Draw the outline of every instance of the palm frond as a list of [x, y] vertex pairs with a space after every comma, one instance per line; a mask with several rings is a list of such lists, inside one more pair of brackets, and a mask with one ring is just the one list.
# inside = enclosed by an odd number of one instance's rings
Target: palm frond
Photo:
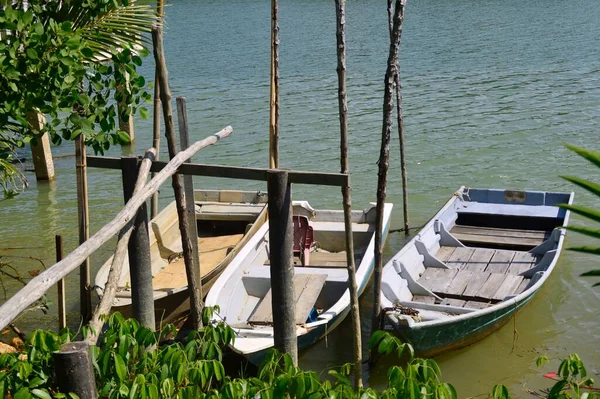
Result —
[[560, 176], [564, 179], [571, 182], [584, 189], [599, 197], [600, 197], [600, 185], [591, 181], [580, 178], [573, 176]]
[[578, 214], [596, 222], [600, 222], [600, 211], [590, 208], [581, 206], [564, 204], [558, 204], [560, 208], [569, 210], [574, 213]]
[[586, 149], [568, 144], [565, 144], [566, 147], [571, 150], [575, 152], [582, 157], [586, 159], [597, 166], [598, 167], [600, 167], [600, 152]]
[[596, 247], [583, 246], [579, 247], [572, 247], [568, 248], [568, 250], [576, 252], [587, 253], [587, 254], [600, 255], [600, 248]]
[[589, 236], [595, 238], [600, 239], [600, 230], [598, 230], [590, 228], [578, 226], [567, 226], [566, 228], [570, 231], [572, 231]]

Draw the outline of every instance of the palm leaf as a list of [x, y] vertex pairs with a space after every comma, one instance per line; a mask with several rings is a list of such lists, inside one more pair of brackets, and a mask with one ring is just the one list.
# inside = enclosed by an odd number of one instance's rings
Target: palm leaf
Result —
[[581, 247], [574, 247], [568, 248], [569, 250], [582, 253], [592, 254], [596, 255], [600, 255], [600, 248], [597, 247], [593, 247], [583, 246]]
[[583, 188], [599, 197], [600, 197], [600, 185], [587, 180], [572, 176], [561, 176], [562, 178], [571, 182], [577, 185], [582, 188]]
[[600, 270], [591, 270], [593, 271], [586, 272], [581, 274], [581, 276], [600, 276]]
[[597, 222], [600, 222], [600, 211], [590, 208], [581, 206], [564, 204], [557, 205], [561, 208], [569, 210], [575, 213]]
[[571, 150], [575, 152], [582, 157], [586, 159], [597, 166], [598, 167], [600, 167], [600, 152], [586, 149], [568, 144], [565, 144], [566, 147]]
[[598, 230], [590, 228], [578, 226], [567, 226], [566, 228], [571, 231], [573, 231], [579, 233], [595, 238], [600, 239], [600, 230]]

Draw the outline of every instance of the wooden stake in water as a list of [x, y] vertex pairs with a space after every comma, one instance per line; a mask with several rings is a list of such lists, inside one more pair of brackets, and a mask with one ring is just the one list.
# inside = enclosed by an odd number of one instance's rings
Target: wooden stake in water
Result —
[[[193, 251], [189, 229], [188, 219], [186, 216], [186, 210], [182, 178], [180, 174], [176, 174], [172, 176], [172, 184], [174, 192], [177, 211], [182, 242], [182, 247], [190, 297], [190, 314], [192, 322], [192, 328], [197, 329], [202, 328], [202, 289], [199, 280], [199, 270], [194, 269]], [[170, 159], [173, 159], [177, 154], [175, 133], [173, 117], [171, 105], [171, 95], [168, 83], [168, 73], [165, 60], [162, 36], [158, 35], [157, 30], [153, 30], [152, 33], [154, 48], [154, 55], [159, 77], [160, 91], [160, 95], [163, 108], [163, 115], [165, 126], [165, 133]]]
[[[88, 240], [89, 236], [89, 216], [87, 178], [87, 168], [85, 138], [84, 135], [79, 135], [75, 140], [75, 156], [76, 166], [77, 188], [78, 217], [79, 237], [79, 244], [82, 244]], [[89, 289], [91, 281], [90, 265], [89, 258], [86, 258], [80, 268], [80, 310], [83, 321], [86, 325], [91, 316], [91, 292]]]
[[[64, 278], [59, 280], [57, 284], [58, 296], [58, 320], [59, 330], [66, 327], [66, 295]], [[59, 262], [63, 259], [63, 250], [62, 235], [56, 235], [55, 237], [56, 257], [56, 261]]]
[[[355, 388], [363, 387], [362, 378], [362, 346], [360, 316], [356, 278], [353, 237], [351, 217], [351, 188], [345, 185], [342, 189], [344, 213], [346, 250], [349, 280], [349, 287], [351, 302], [351, 312], [354, 337], [354, 376]], [[336, 23], [338, 90], [338, 94], [340, 129], [340, 153], [341, 173], [349, 174], [348, 145], [347, 108], [345, 34], [345, 0], [336, 0]]]
[[[381, 313], [381, 300], [380, 295], [381, 287], [383, 242], [382, 238], [383, 224], [383, 213], [386, 196], [387, 177], [389, 166], [389, 157], [391, 134], [393, 122], [393, 96], [395, 76], [397, 72], [397, 61], [404, 14], [404, 8], [406, 0], [397, 0], [396, 2], [393, 20], [393, 25], [386, 72], [385, 77], [385, 83], [383, 107], [383, 116], [382, 135], [379, 160], [379, 166], [377, 192], [377, 205], [376, 224], [374, 266], [374, 293], [372, 327], [371, 331], [372, 333], [379, 328]], [[374, 358], [372, 353], [371, 359]]]
[[271, 0], [271, 56], [270, 89], [270, 149], [269, 168], [279, 168], [279, 65], [279, 37], [278, 14], [278, 0]]
[[[153, 142], [152, 147], [156, 149], [156, 160], [159, 161], [160, 149], [160, 131], [161, 121], [160, 114], [161, 110], [160, 91], [158, 72], [157, 68], [155, 68], [155, 80], [153, 110]], [[157, 0], [157, 12], [159, 19], [159, 24], [153, 27], [153, 30], [157, 30], [157, 35], [162, 36], [162, 31], [164, 11], [164, 0]], [[157, 216], [159, 207], [158, 192], [152, 196], [151, 203], [151, 219]], [[152, 172], [151, 178], [155, 177], [155, 172]]]
[[[401, 174], [402, 183], [403, 203], [403, 211], [404, 229], [405, 235], [410, 235], [409, 226], [408, 206], [407, 185], [406, 156], [405, 151], [405, 140], [403, 120], [400, 69], [398, 63], [398, 58], [396, 59], [397, 69], [394, 79], [396, 98], [397, 122], [397, 126], [399, 138]], [[393, 23], [393, 13], [392, 0], [388, 0], [388, 16], [390, 39], [392, 41]], [[400, 41], [401, 39], [402, 29], [400, 28]]]

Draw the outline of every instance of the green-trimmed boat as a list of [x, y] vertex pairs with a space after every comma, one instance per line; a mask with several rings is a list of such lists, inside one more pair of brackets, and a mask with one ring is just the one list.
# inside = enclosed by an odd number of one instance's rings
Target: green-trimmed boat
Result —
[[501, 327], [515, 312], [532, 298], [556, 266], [564, 241], [569, 212], [556, 206], [562, 203], [572, 205], [574, 194], [532, 191], [517, 191], [490, 189], [473, 189], [461, 187], [445, 205], [406, 246], [387, 263], [383, 270], [381, 297], [385, 329], [393, 331], [406, 342], [410, 342], [419, 356], [433, 356], [446, 351], [463, 347], [479, 340]]

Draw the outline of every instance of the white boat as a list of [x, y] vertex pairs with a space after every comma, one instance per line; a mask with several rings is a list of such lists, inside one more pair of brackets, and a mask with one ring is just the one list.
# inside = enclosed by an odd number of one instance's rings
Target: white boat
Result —
[[420, 356], [431, 356], [468, 345], [488, 335], [510, 320], [513, 314], [530, 300], [548, 278], [556, 265], [563, 245], [569, 213], [566, 209], [558, 208], [558, 204], [572, 204], [574, 194], [532, 191], [516, 191], [492, 189], [471, 189], [462, 187], [404, 248], [394, 256], [383, 269], [381, 299], [385, 328], [393, 331], [406, 342], [410, 343]]
[[[349, 312], [350, 305], [343, 210], [315, 210], [306, 202], [293, 202], [295, 238], [297, 253], [294, 258], [295, 268], [294, 282], [296, 301], [295, 310], [299, 350], [317, 341], [337, 326]], [[269, 259], [269, 227], [266, 223], [231, 262], [229, 266], [214, 284], [206, 299], [206, 306], [219, 306], [219, 319], [224, 319], [234, 329], [236, 336], [231, 349], [245, 356], [253, 363], [259, 363], [266, 351], [274, 346]], [[372, 273], [374, 264], [375, 228], [376, 206], [372, 204], [368, 209], [352, 212], [352, 224], [355, 253], [356, 277], [359, 296], [363, 292]], [[393, 204], [385, 204], [383, 218], [384, 222], [383, 239], [387, 236]], [[306, 220], [312, 233], [312, 245], [297, 235], [305, 236], [300, 225]]]
[[[234, 257], [263, 225], [267, 219], [267, 193], [223, 190], [194, 190], [195, 200], [202, 287], [205, 294]], [[189, 298], [181, 240], [175, 201], [173, 201], [148, 223], [156, 319], [158, 323], [167, 323], [175, 320], [189, 309]], [[126, 257], [119, 281], [118, 290], [111, 311], [118, 311], [127, 316], [132, 316], [131, 299], [131, 288], [128, 257]], [[112, 256], [99, 270], [95, 279], [95, 286], [98, 296], [102, 295], [112, 260]]]

